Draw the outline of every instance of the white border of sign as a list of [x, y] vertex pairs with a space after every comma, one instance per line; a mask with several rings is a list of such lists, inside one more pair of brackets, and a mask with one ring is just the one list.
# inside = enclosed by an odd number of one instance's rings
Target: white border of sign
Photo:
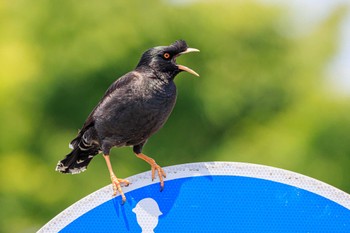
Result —
[[[164, 167], [167, 177], [165, 180], [165, 189], [166, 187], [166, 181], [182, 178], [198, 176], [219, 175], [239, 176], [264, 179], [281, 183], [297, 187], [317, 194], [335, 202], [350, 210], [350, 195], [332, 186], [320, 181], [300, 174], [285, 170], [268, 166], [254, 164], [233, 162], [203, 162], [201, 163], [193, 163]], [[112, 185], [107, 185], [77, 202], [66, 209], [50, 221], [39, 230], [38, 233], [51, 232], [57, 232], [61, 230], [73, 221], [82, 215], [100, 205], [113, 198]], [[158, 180], [152, 182], [150, 172], [145, 172], [126, 178], [132, 183], [127, 187], [123, 187], [123, 191], [126, 193], [139, 188], [152, 184]]]

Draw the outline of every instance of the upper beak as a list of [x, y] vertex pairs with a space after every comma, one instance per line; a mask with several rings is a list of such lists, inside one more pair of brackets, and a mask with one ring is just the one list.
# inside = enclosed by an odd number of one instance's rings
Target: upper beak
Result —
[[[190, 73], [198, 77], [199, 77], [199, 74], [197, 73], [193, 70], [185, 66], [181, 65], [177, 65], [179, 70], [185, 71]], [[178, 54], [180, 55], [192, 52], [200, 52], [200, 50], [193, 48], [187, 48], [186, 50]]]
[[178, 54], [180, 54], [180, 55], [192, 52], [199, 52], [201, 51], [195, 48], [187, 48], [186, 50]]

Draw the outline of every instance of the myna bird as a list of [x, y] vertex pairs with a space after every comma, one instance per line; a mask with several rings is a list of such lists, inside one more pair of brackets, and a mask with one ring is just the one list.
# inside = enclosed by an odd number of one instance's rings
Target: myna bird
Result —
[[108, 89], [100, 101], [90, 114], [79, 132], [76, 138], [71, 141], [70, 146], [72, 150], [64, 159], [58, 162], [56, 170], [62, 173], [68, 173], [75, 174], [86, 170], [88, 165], [94, 156], [102, 152], [108, 168], [112, 182], [114, 194], [120, 193], [124, 204], [126, 198], [121, 188], [121, 183], [129, 186], [129, 181], [117, 178], [112, 168], [109, 155], [112, 147], [132, 146], [134, 152], [138, 158], [142, 159], [151, 165], [152, 179], [153, 180], [157, 171], [160, 181], [161, 191], [164, 187], [164, 179], [166, 175], [162, 168], [151, 158], [142, 153], [142, 149], [148, 139], [164, 125], [173, 109], [176, 101], [177, 94], [174, 79], [176, 75], [183, 71], [199, 76], [196, 72], [185, 66], [176, 64], [176, 58], [183, 54], [193, 52], [199, 52], [199, 49], [189, 48], [184, 40], [179, 40], [168, 46], [160, 46], [152, 48], [144, 52], [138, 64], [134, 70], [124, 75], [115, 81]]

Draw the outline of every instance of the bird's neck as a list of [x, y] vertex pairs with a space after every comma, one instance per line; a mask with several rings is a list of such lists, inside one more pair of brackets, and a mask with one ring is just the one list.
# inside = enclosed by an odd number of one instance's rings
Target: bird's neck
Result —
[[166, 72], [162, 72], [153, 68], [149, 66], [140, 66], [135, 69], [142, 72], [140, 73], [144, 73], [148, 74], [145, 76], [145, 78], [154, 79], [158, 80], [159, 82], [165, 85], [172, 83], [175, 77], [179, 72], [178, 71]]
[[156, 96], [162, 97], [162, 98], [176, 95], [176, 87], [173, 79], [169, 74], [161, 72], [158, 72], [148, 67], [147, 72], [141, 72], [144, 74], [143, 77], [143, 88], [145, 88], [148, 92], [152, 93]]

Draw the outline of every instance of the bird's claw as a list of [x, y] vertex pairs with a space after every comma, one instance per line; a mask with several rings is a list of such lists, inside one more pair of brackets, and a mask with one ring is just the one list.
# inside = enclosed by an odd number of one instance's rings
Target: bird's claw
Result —
[[155, 179], [155, 172], [157, 169], [159, 179], [160, 181], [160, 191], [162, 191], [164, 187], [164, 179], [162, 178], [166, 178], [166, 175], [164, 171], [155, 161], [155, 160], [141, 153], [136, 153], [136, 156], [141, 159], [145, 161], [149, 164], [151, 165], [152, 181]]
[[128, 180], [124, 179], [120, 179], [113, 175], [111, 177], [113, 189], [113, 196], [116, 196], [118, 192], [119, 192], [122, 198], [122, 204], [124, 204], [126, 200], [126, 198], [123, 191], [122, 192], [121, 184], [125, 184], [123, 185], [127, 186], [131, 183]]
[[152, 163], [154, 164], [151, 164], [152, 180], [153, 182], [155, 178], [155, 172], [157, 169], [159, 180], [160, 178], [160, 190], [161, 192], [164, 188], [164, 181], [163, 177], [166, 178], [166, 174], [162, 168], [156, 163]]

